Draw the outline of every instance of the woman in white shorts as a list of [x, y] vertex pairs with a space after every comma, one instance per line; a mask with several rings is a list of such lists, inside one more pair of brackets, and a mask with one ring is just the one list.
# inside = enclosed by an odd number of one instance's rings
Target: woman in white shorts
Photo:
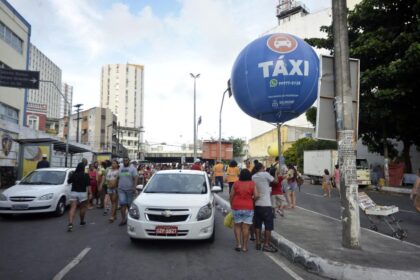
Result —
[[81, 161], [77, 166], [75, 171], [69, 179], [67, 183], [72, 184], [70, 196], [71, 207], [69, 213], [68, 230], [69, 232], [73, 230], [73, 223], [77, 207], [79, 204], [80, 210], [80, 225], [83, 226], [86, 224], [85, 220], [85, 216], [87, 208], [88, 192], [90, 181], [89, 175], [85, 173], [85, 165]]

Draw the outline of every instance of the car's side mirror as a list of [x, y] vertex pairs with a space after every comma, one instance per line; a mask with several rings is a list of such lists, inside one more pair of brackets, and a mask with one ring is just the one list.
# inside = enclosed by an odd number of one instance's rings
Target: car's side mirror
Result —
[[140, 192], [143, 190], [144, 186], [144, 185], [141, 184], [136, 186], [136, 190]]
[[223, 189], [219, 186], [214, 186], [211, 188], [211, 192], [216, 193], [223, 191], [221, 190]]

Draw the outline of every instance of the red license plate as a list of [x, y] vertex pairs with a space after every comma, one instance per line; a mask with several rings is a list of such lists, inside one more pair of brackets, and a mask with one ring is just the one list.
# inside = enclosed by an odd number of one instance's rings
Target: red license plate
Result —
[[155, 230], [157, 235], [176, 235], [177, 233], [178, 228], [175, 226], [156, 226]]

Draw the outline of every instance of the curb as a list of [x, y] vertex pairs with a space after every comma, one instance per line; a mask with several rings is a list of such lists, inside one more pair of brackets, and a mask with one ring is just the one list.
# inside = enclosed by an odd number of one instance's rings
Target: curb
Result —
[[[420, 279], [420, 272], [415, 272], [367, 267], [356, 265], [343, 263], [325, 259], [302, 248], [285, 238], [281, 235], [274, 231], [272, 231], [271, 238], [271, 242], [278, 248], [280, 253], [293, 263], [297, 263], [301, 265], [309, 272], [325, 277], [336, 279], [357, 279], [388, 280], [398, 279], [415, 280]], [[221, 209], [223, 211], [231, 211], [230, 203], [218, 195], [216, 193], [214, 196], [217, 204]]]
[[403, 194], [411, 194], [412, 189], [411, 188], [395, 187], [388, 187], [386, 186], [382, 187], [372, 186], [367, 188], [370, 190], [376, 190], [382, 192], [400, 193]]

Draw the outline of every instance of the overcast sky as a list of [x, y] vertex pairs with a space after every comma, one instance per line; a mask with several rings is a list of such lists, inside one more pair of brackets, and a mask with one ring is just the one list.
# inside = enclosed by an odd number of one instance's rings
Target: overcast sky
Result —
[[[193, 143], [193, 80], [188, 73], [201, 74], [197, 82], [197, 117], [202, 115], [202, 122], [198, 131], [198, 138], [206, 140], [212, 137], [218, 140], [219, 114], [222, 93], [225, 91], [234, 61], [239, 53], [248, 43], [257, 38], [265, 31], [277, 25], [275, 14], [278, 0], [127, 0], [121, 1], [101, 0], [8, 0], [32, 26], [31, 42], [62, 69], [63, 80], [74, 87], [74, 104], [83, 103], [85, 109], [100, 105], [100, 77], [101, 67], [106, 64], [123, 63], [141, 64], [145, 66], [145, 92], [144, 139], [150, 142], [165, 142], [169, 144]], [[250, 121], [232, 99], [225, 99], [223, 110], [222, 136], [226, 138], [230, 136], [250, 139]], [[312, 12], [330, 6], [331, 0], [301, 0]]]

